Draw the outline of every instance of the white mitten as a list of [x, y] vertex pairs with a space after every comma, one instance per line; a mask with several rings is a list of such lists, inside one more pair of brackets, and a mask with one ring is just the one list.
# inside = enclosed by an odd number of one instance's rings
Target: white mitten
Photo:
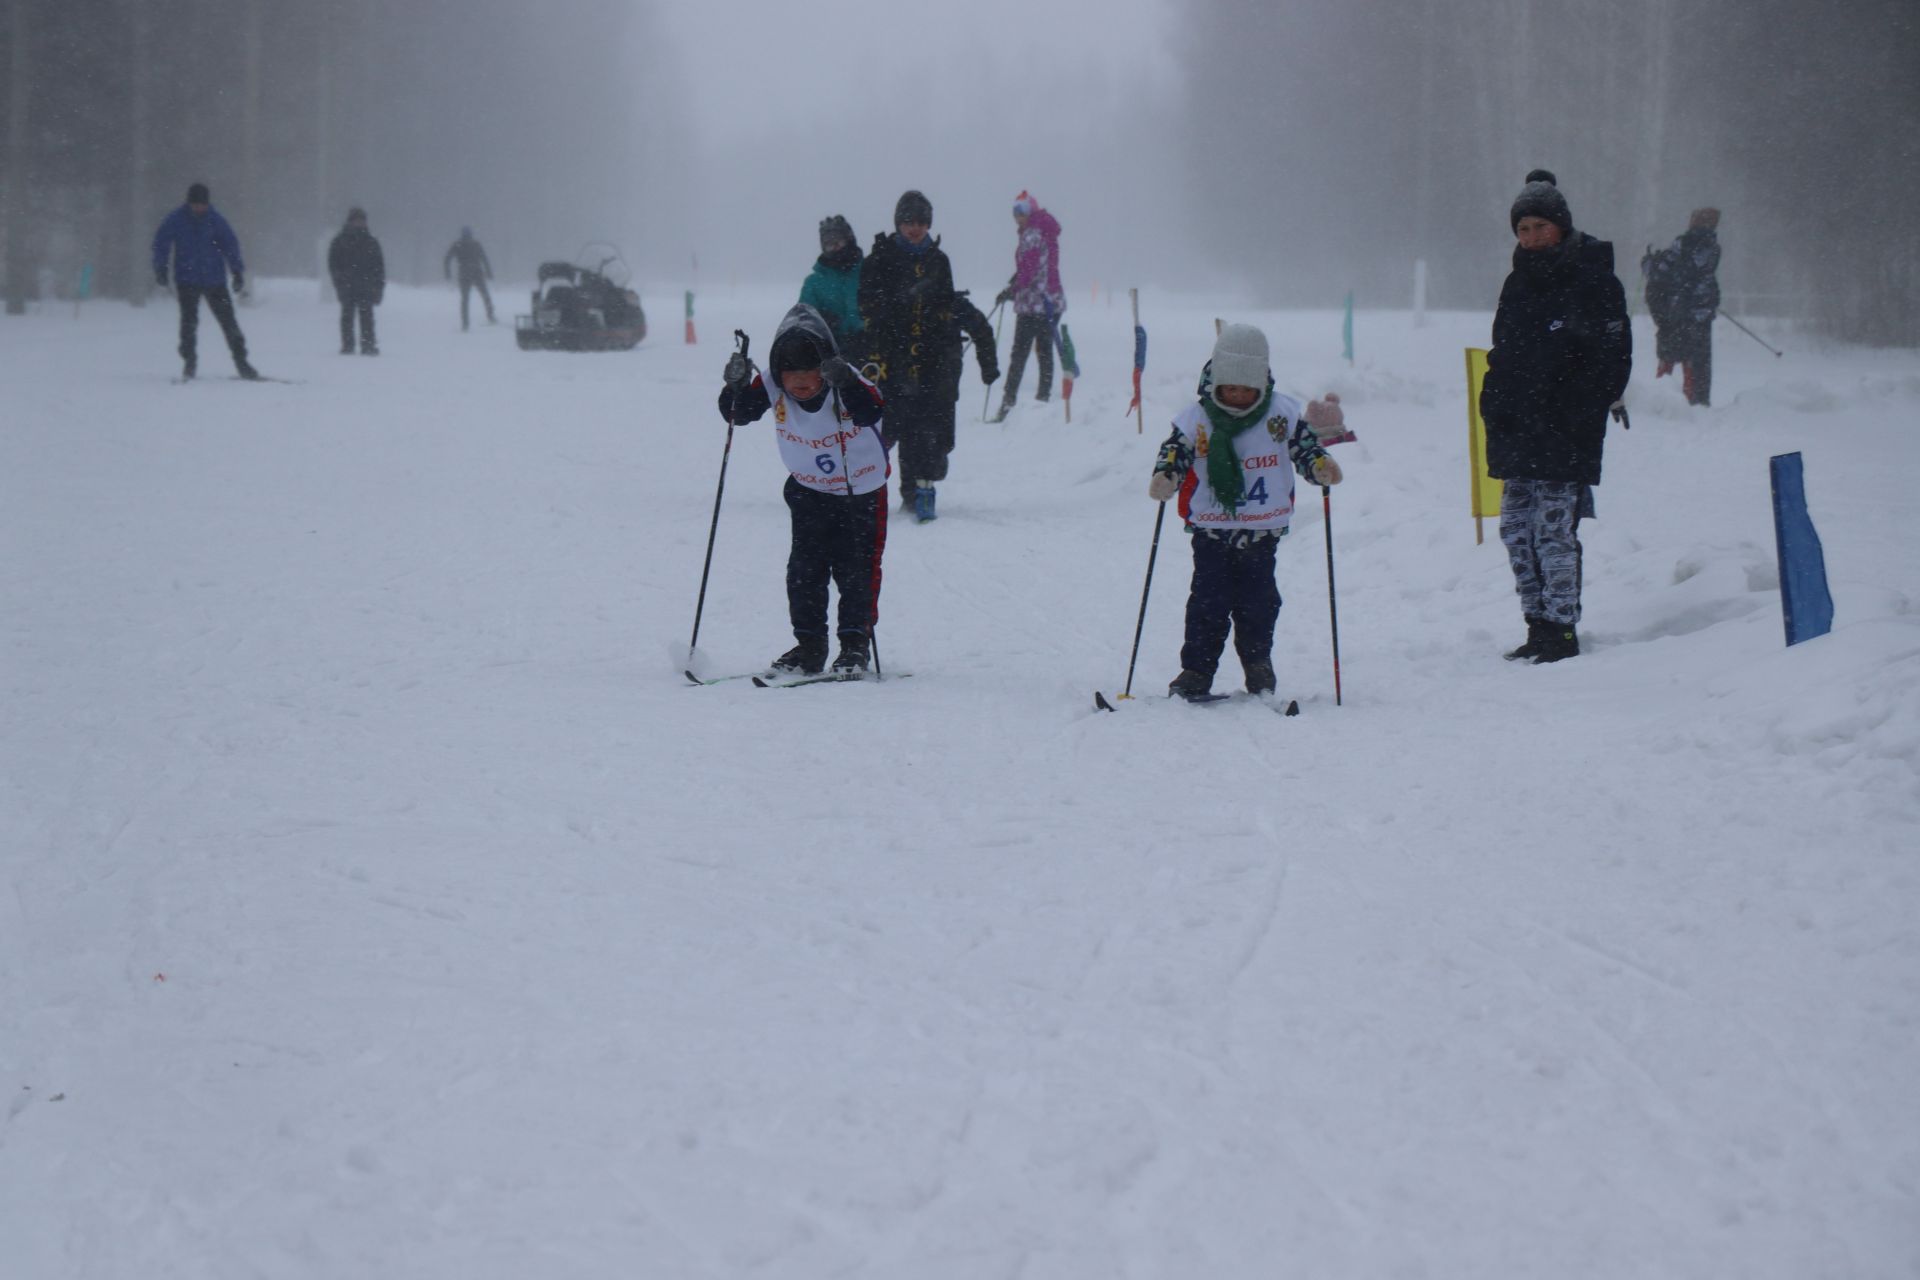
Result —
[[1318, 433], [1323, 429], [1337, 428], [1344, 425], [1344, 415], [1339, 396], [1329, 391], [1324, 398], [1310, 401], [1307, 406], [1305, 415], [1308, 426], [1312, 428]]
[[1150, 499], [1157, 502], [1165, 502], [1174, 497], [1178, 490], [1178, 483], [1172, 475], [1156, 472], [1151, 479], [1148, 491]]
[[1315, 484], [1328, 487], [1339, 484], [1344, 477], [1339, 464], [1330, 456], [1324, 456], [1313, 461], [1312, 468]]

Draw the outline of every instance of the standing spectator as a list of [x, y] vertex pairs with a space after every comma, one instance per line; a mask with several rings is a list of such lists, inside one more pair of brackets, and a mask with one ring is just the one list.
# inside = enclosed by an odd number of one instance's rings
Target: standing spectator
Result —
[[1488, 474], [1504, 481], [1501, 526], [1528, 631], [1528, 640], [1505, 657], [1547, 664], [1579, 654], [1576, 624], [1581, 616], [1582, 556], [1578, 522], [1594, 515], [1591, 487], [1599, 482], [1608, 414], [1626, 388], [1631, 368], [1631, 334], [1611, 244], [1574, 230], [1567, 202], [1548, 171], [1534, 170], [1509, 211], [1517, 243], [1496, 312], [1479, 408], [1485, 424]]
[[863, 256], [847, 219], [841, 215], [832, 215], [819, 223], [820, 254], [800, 293], [799, 301], [815, 307], [828, 323], [839, 351], [859, 357], [864, 328], [858, 305], [858, 293]]
[[878, 235], [860, 275], [858, 301], [870, 348], [879, 367], [889, 439], [898, 443], [903, 508], [911, 505], [918, 520], [926, 522], [935, 516], [935, 484], [947, 476], [947, 456], [954, 444], [955, 403], [947, 363], [958, 351], [952, 339], [956, 301], [951, 266], [936, 237], [931, 237], [932, 205], [920, 191], [908, 190], [895, 205], [895, 233]]
[[[183, 361], [183, 378], [192, 379], [197, 373], [198, 303], [203, 297], [224, 334], [238, 375], [246, 380], [258, 379], [258, 373], [248, 361], [247, 344], [234, 315], [232, 295], [244, 289], [244, 265], [236, 235], [222, 215], [210, 205], [210, 190], [204, 182], [190, 185], [185, 203], [168, 214], [158, 227], [152, 245], [152, 264], [159, 287], [169, 287], [169, 261], [180, 314], [178, 352]], [[232, 294], [226, 284], [229, 270], [232, 278]]]
[[379, 243], [369, 231], [365, 211], [357, 207], [350, 210], [345, 227], [331, 242], [328, 257], [329, 270], [340, 304], [341, 354], [352, 354], [354, 350], [354, 322], [357, 314], [360, 332], [359, 353], [368, 356], [378, 355], [374, 324], [373, 308], [383, 300], [386, 279], [383, 254]]
[[1689, 229], [1663, 251], [1648, 250], [1642, 261], [1647, 306], [1656, 324], [1657, 378], [1670, 374], [1676, 364], [1683, 366], [1683, 388], [1689, 405], [1710, 405], [1712, 325], [1721, 300], [1717, 274], [1721, 251], [1717, 238], [1718, 209], [1700, 208], [1691, 213]]
[[996, 303], [1013, 302], [1016, 320], [1001, 408], [990, 421], [1003, 421], [1015, 403], [1030, 347], [1037, 351], [1040, 370], [1036, 401], [1048, 402], [1052, 388], [1055, 328], [1067, 305], [1060, 278], [1058, 242], [1060, 223], [1023, 189], [1013, 204], [1013, 216], [1017, 227], [1016, 270], [1007, 287], [997, 296]]
[[469, 302], [471, 292], [477, 288], [485, 306], [488, 324], [495, 324], [496, 320], [487, 283], [493, 275], [485, 250], [474, 237], [471, 228], [462, 226], [460, 236], [443, 257], [443, 273], [451, 280], [456, 263], [459, 273], [461, 327], [463, 332], [469, 330]]

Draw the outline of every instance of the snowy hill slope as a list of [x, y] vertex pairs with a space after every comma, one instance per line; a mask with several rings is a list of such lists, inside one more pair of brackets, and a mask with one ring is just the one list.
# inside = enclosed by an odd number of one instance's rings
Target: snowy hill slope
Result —
[[[1583, 657], [1536, 670], [1498, 660], [1521, 632], [1502, 550], [1467, 517], [1461, 347], [1485, 342], [1487, 316], [1363, 314], [1350, 371], [1331, 314], [1231, 315], [1268, 326], [1283, 387], [1342, 392], [1358, 435], [1333, 498], [1346, 706], [1333, 707], [1318, 495], [1281, 551], [1278, 666], [1298, 719], [1252, 705], [1091, 707], [1123, 681], [1154, 513], [1143, 493], [1153, 451], [1211, 346], [1213, 306], [1149, 298], [1148, 431], [1123, 421], [1132, 340], [1123, 308], [1074, 304], [1082, 366], [1071, 426], [1032, 404], [986, 427], [971, 374], [939, 522], [891, 526], [879, 646], [909, 681], [782, 691], [680, 678], [724, 430], [711, 406], [729, 329], [750, 328], [762, 353], [786, 293], [702, 298], [702, 346], [657, 340], [623, 356], [522, 355], [506, 326], [458, 334], [449, 294], [397, 289], [381, 313], [383, 357], [343, 358], [310, 283], [275, 282], [243, 317], [258, 365], [301, 385], [170, 384], [172, 308], [60, 311], [1, 324], [5, 775], [0, 828], [0, 1256], [18, 1277], [1161, 1276], [1901, 1276], [1920, 1269], [1920, 941], [1920, 555], [1911, 531], [1920, 356], [1793, 345], [1785, 361], [1722, 331], [1715, 409], [1688, 410], [1639, 332], [1631, 434], [1613, 433], [1588, 548]], [[735, 442], [700, 653], [711, 672], [752, 670], [785, 647], [785, 518], [772, 439], [751, 426]], [[1836, 633], [1782, 650], [1765, 459], [1800, 448], [1834, 584]], [[1134, 690], [1157, 694], [1176, 670], [1188, 550], [1168, 521]], [[204, 326], [202, 371], [226, 372], [216, 329]]]

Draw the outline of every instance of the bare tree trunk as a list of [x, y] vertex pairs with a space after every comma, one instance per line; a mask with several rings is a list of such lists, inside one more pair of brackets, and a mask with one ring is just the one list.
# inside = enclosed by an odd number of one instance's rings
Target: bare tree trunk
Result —
[[29, 184], [28, 114], [30, 107], [30, 26], [28, 8], [32, 0], [11, 0], [8, 170], [4, 193], [4, 212], [0, 214], [0, 226], [5, 226], [5, 259], [7, 267], [6, 314], [25, 314], [30, 270], [25, 222], [27, 189]]
[[128, 0], [127, 5], [131, 36], [128, 137], [127, 212], [128, 292], [134, 307], [145, 307], [150, 291], [150, 239], [145, 229], [152, 216], [148, 195], [148, 133], [151, 19], [147, 0]]

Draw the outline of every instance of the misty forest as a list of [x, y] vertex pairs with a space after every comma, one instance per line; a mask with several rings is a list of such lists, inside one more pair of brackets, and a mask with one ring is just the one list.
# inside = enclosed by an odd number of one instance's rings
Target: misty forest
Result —
[[757, 196], [754, 177], [768, 157], [845, 134], [881, 188], [924, 184], [1023, 133], [1038, 132], [1059, 159], [1027, 180], [1078, 198], [1083, 263], [1092, 255], [1107, 278], [1177, 285], [1181, 273], [1240, 281], [1264, 301], [1324, 305], [1350, 287], [1379, 302], [1404, 296], [1412, 258], [1427, 260], [1438, 305], [1484, 306], [1501, 265], [1505, 205], [1531, 166], [1555, 170], [1582, 227], [1616, 243], [1624, 272], [1642, 245], [1671, 239], [1699, 205], [1724, 210], [1729, 309], [1808, 322], [1835, 336], [1875, 343], [1920, 343], [1920, 20], [1905, 0], [1470, 0], [1393, 0], [1371, 5], [1192, 0], [1167, 25], [1155, 83], [1092, 109], [1064, 78], [1029, 96], [1024, 119], [992, 105], [1022, 90], [983, 71], [963, 112], [929, 100], [925, 133], [868, 139], [925, 68], [889, 61], [860, 69], [867, 92], [825, 84], [812, 111], [755, 105], [760, 141], [717, 155], [677, 99], [687, 79], [727, 65], [716, 49], [673, 49], [652, 5], [601, 0], [532, 5], [436, 0], [386, 5], [357, 0], [9, 0], [0, 36], [7, 84], [0, 192], [9, 296], [68, 290], [88, 263], [97, 294], [142, 292], [146, 236], [191, 180], [207, 180], [264, 273], [306, 275], [349, 204], [370, 207], [397, 279], [426, 280], [458, 226], [476, 224], [511, 273], [589, 240], [612, 239], [656, 277], [698, 258], [731, 275], [785, 274], [751, 246], [811, 222]]

